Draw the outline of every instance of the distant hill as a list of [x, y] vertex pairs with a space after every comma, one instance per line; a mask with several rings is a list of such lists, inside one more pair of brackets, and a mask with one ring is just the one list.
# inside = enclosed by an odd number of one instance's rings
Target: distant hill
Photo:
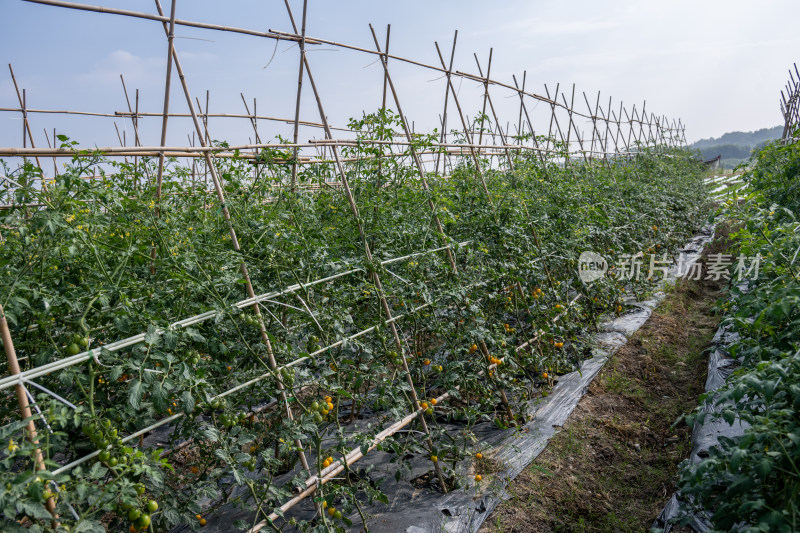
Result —
[[709, 160], [721, 155], [722, 167], [731, 168], [746, 161], [749, 157], [753, 149], [767, 142], [781, 137], [783, 130], [783, 126], [776, 126], [772, 128], [765, 128], [750, 132], [728, 132], [717, 138], [702, 139], [692, 144], [690, 148], [700, 150], [704, 160]]

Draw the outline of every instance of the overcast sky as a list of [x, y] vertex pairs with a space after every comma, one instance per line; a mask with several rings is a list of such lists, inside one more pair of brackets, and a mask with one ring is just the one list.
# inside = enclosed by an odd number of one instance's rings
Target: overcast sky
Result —
[[[800, 35], [796, 28], [800, 7], [798, 0], [750, 1], [673, 0], [668, 2], [575, 0], [567, 2], [508, 1], [498, 4], [475, 0], [402, 2], [309, 0], [307, 35], [375, 49], [367, 24], [373, 23], [383, 44], [387, 24], [392, 24], [390, 52], [431, 64], [439, 64], [433, 41], [438, 41], [448, 58], [455, 30], [459, 30], [454, 69], [476, 74], [475, 52], [485, 66], [490, 47], [494, 49], [491, 77], [510, 84], [527, 69], [527, 89], [540, 94], [576, 84], [576, 106], [585, 112], [584, 90], [593, 106], [599, 90], [604, 106], [612, 96], [612, 109], [647, 102], [647, 111], [683, 120], [689, 142], [735, 130], [753, 130], [783, 123], [777, 102], [792, 63], [800, 59]], [[113, 112], [127, 108], [118, 75], [124, 74], [130, 93], [139, 88], [141, 111], [159, 112], [163, 106], [167, 43], [159, 22], [40, 5], [19, 0], [0, 0], [0, 56], [13, 66], [20, 86], [26, 88], [28, 108]], [[241, 91], [251, 104], [256, 97], [259, 114], [292, 118], [299, 60], [295, 43], [178, 26], [175, 41], [193, 95], [205, 101], [205, 91], [210, 90], [210, 112], [242, 113]], [[338, 125], [380, 106], [383, 67], [372, 56], [325, 46], [310, 46], [309, 58], [329, 119]], [[292, 31], [282, 0], [235, 1], [177, 0], [177, 18], [255, 29]], [[390, 61], [403, 109], [418, 130], [436, 127], [446, 87], [438, 72]], [[38, 147], [46, 145], [43, 130], [56, 128], [87, 145], [119, 145], [113, 120], [36, 114], [30, 118]], [[246, 121], [211, 120], [212, 137], [236, 143], [248, 141], [254, 134]], [[520, 100], [512, 93], [494, 87], [491, 94], [503, 122], [516, 129]], [[21, 122], [18, 112], [0, 112], [0, 146], [21, 146]], [[458, 88], [465, 112], [472, 116], [480, 108], [482, 89], [476, 82], [462, 81]], [[6, 65], [0, 72], [0, 107], [19, 107]], [[102, 0], [100, 5], [156, 13], [154, 2], [142, 0]], [[169, 121], [170, 144], [185, 144], [192, 125], [186, 120]], [[157, 119], [142, 120], [142, 144], [158, 145], [160, 125]], [[289, 125], [260, 122], [262, 140], [291, 135]], [[301, 118], [318, 121], [317, 109], [306, 80]], [[188, 109], [175, 76], [170, 110], [184, 113]], [[549, 117], [549, 106], [529, 101], [536, 129]], [[131, 122], [117, 118], [116, 125], [132, 144]], [[303, 2], [290, 0], [299, 24]], [[303, 137], [320, 136], [319, 132], [303, 131]], [[171, 0], [162, 0], [168, 14]]]

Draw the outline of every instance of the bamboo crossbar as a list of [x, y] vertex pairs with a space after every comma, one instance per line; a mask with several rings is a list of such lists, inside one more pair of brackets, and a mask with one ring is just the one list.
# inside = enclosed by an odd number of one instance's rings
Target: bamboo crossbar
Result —
[[[135, 18], [144, 19], [168, 23], [170, 22], [170, 17], [129, 10], [120, 9], [56, 0], [23, 0], [27, 2], [78, 10], [120, 15]], [[174, 24], [182, 26], [193, 27], [220, 31], [237, 33], [280, 40], [291, 41], [299, 41], [299, 38], [267, 32], [200, 22], [190, 21], [179, 19], [175, 19]], [[315, 39], [307, 38], [307, 44], [319, 44]]]
[[[260, 155], [251, 153], [233, 153], [237, 151], [241, 151], [274, 148], [308, 148], [320, 146], [356, 147], [366, 144], [380, 144], [409, 146], [413, 144], [406, 141], [385, 141], [365, 139], [357, 141], [347, 140], [312, 140], [306, 143], [288, 144], [271, 143], [263, 144], [252, 144], [229, 147], [214, 146], [200, 147], [160, 147], [156, 146], [100, 147], [81, 149], [0, 147], [0, 157], [28, 157], [39, 156], [72, 158], [76, 155], [133, 156], [158, 156], [163, 153], [168, 157], [205, 157], [205, 153], [211, 153], [212, 157], [228, 158], [239, 157], [246, 159], [259, 159]], [[415, 149], [420, 153], [431, 153], [443, 148], [471, 150], [472, 149], [503, 152], [507, 150], [545, 152], [552, 153], [561, 153], [561, 151], [517, 144], [506, 144], [434, 143], [429, 147]], [[631, 152], [591, 150], [569, 150], [573, 153], [616, 154], [624, 155]], [[387, 156], [398, 155], [402, 156], [408, 154], [386, 154]]]

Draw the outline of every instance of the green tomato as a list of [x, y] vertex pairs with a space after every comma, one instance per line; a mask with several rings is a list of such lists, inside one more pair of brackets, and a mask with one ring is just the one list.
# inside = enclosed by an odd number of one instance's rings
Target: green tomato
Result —
[[83, 348], [87, 348], [89, 344], [89, 339], [86, 337], [82, 337], [77, 341], [79, 345], [79, 346]]
[[80, 347], [75, 343], [71, 343], [66, 349], [67, 354], [71, 356], [77, 355], [80, 351]]
[[134, 522], [138, 519], [141, 515], [142, 514], [140, 510], [133, 508], [132, 508], [128, 511], [127, 516], [129, 521]]
[[110, 452], [106, 450], [104, 450], [99, 453], [98, 458], [101, 462], [107, 462], [110, 458]]
[[144, 494], [145, 490], [146, 490], [144, 484], [143, 484], [140, 483], [135, 486], [135, 489], [138, 495], [140, 495]]
[[114, 467], [117, 466], [118, 462], [117, 458], [113, 457], [112, 457], [108, 460], [108, 464], [110, 467]]
[[158, 504], [157, 502], [153, 500], [149, 500], [146, 505], [147, 511], [151, 513], [155, 512], [158, 508]]
[[341, 520], [343, 515], [342, 515], [341, 511], [337, 510], [334, 514], [334, 518], [338, 520]]
[[319, 402], [315, 401], [313, 401], [310, 406], [311, 411], [319, 411], [320, 406]]
[[151, 521], [151, 517], [147, 514], [143, 514], [136, 520], [134, 524], [137, 529], [144, 530], [150, 525]]

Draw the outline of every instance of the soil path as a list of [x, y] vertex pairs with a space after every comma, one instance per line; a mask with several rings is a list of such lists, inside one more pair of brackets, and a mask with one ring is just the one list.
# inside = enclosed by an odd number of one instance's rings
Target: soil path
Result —
[[[720, 319], [713, 312], [714, 303], [723, 294], [720, 282], [680, 280], [645, 324], [608, 362], [559, 433], [551, 441], [541, 455], [510, 484], [508, 491], [512, 498], [500, 505], [481, 529], [482, 533], [522, 533], [566, 531], [647, 532], [673, 491], [677, 465], [690, 454], [691, 430], [683, 423], [673, 426], [680, 415], [693, 410], [704, 387], [707, 359], [704, 349], [710, 341]], [[719, 252], [722, 247], [718, 239], [706, 253]]]

